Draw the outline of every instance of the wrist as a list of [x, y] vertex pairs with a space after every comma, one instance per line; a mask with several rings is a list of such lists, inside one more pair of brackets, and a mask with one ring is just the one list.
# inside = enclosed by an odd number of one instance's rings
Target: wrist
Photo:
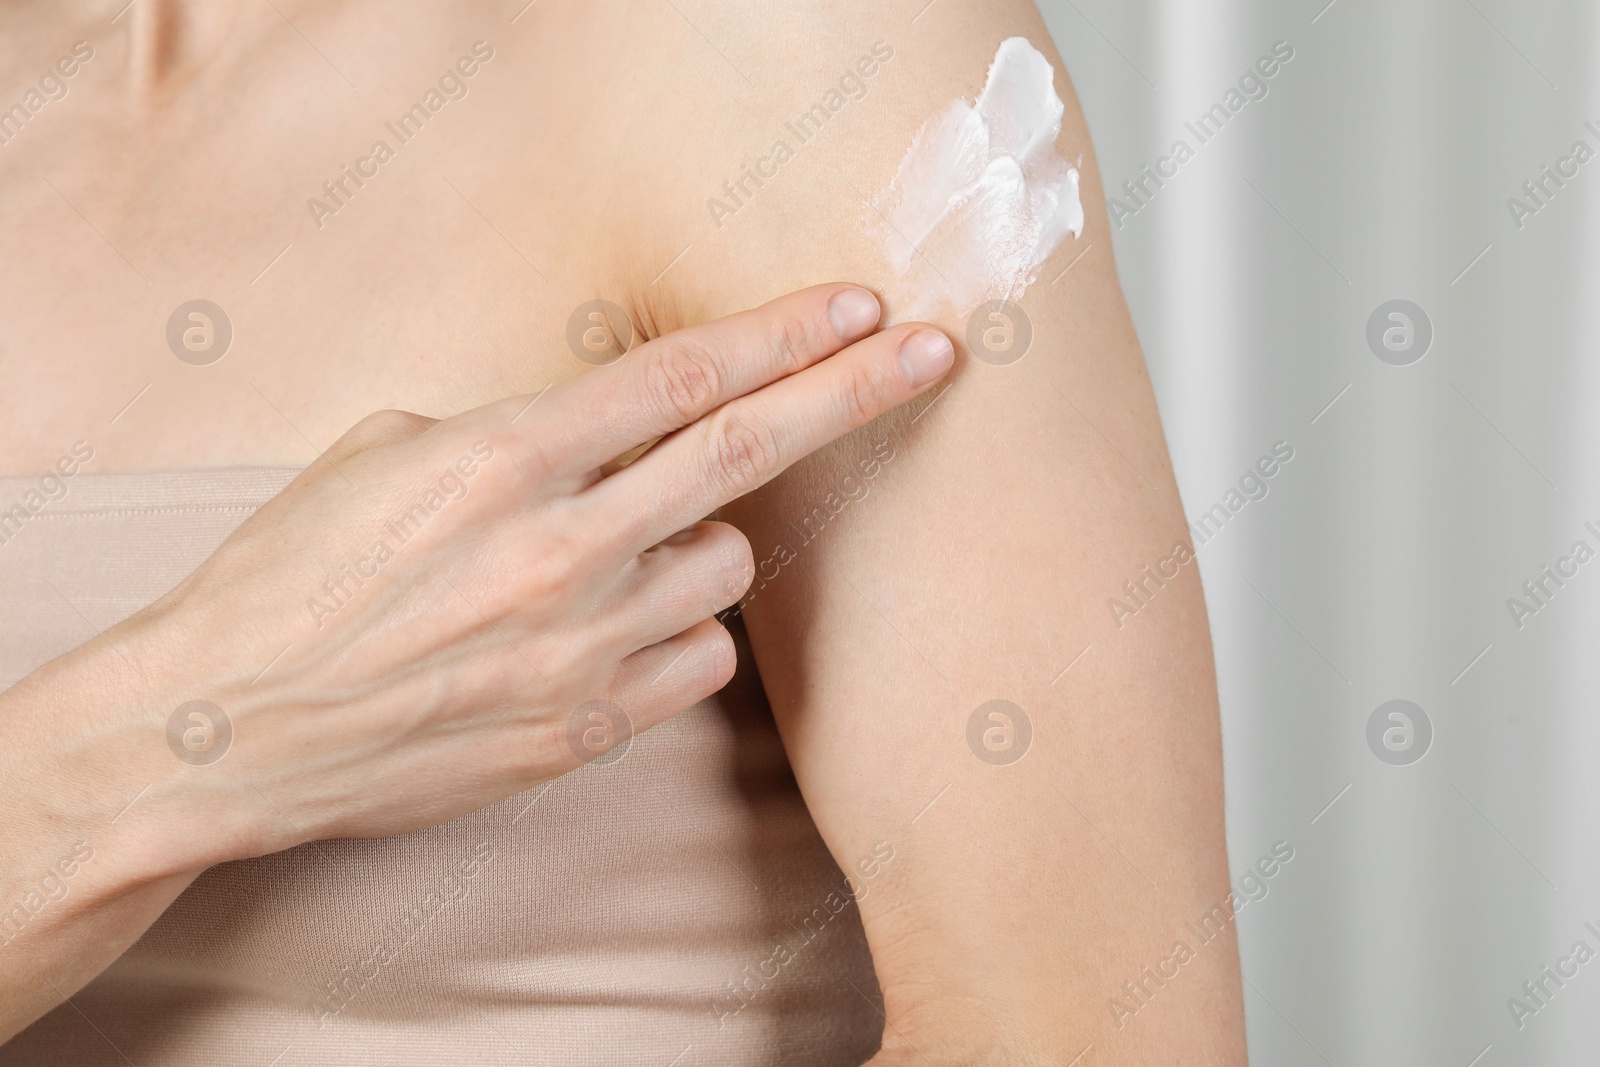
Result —
[[193, 782], [167, 744], [165, 726], [170, 713], [188, 697], [169, 665], [179, 661], [167, 654], [172, 644], [160, 625], [129, 621], [34, 672], [0, 695], [0, 750], [8, 755], [1, 771], [14, 841], [30, 855], [16, 858], [18, 878], [37, 866], [40, 876], [78, 864], [71, 878], [101, 895], [114, 895], [151, 883], [197, 873], [211, 864], [236, 857], [217, 835], [194, 832], [198, 810]]

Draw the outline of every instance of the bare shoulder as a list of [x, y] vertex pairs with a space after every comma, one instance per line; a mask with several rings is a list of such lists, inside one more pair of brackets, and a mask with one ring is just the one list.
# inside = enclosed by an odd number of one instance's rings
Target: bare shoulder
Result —
[[[648, 335], [754, 306], [799, 287], [837, 280], [859, 281], [884, 295], [889, 320], [923, 319], [941, 326], [956, 340], [960, 358], [951, 380], [956, 407], [984, 424], [1061, 404], [1060, 389], [1150, 478], [1163, 485], [1166, 504], [1176, 514], [1168, 462], [1145, 366], [1117, 277], [1101, 180], [1080, 105], [1059, 54], [1031, 0], [977, 4], [946, 0], [861, 5], [834, 0], [802, 0], [758, 9], [733, 3], [667, 4], [619, 25], [608, 109], [626, 128], [608, 130], [607, 207], [621, 241], [606, 272]], [[940, 151], [939, 135], [968, 120], [984, 125], [985, 148], [968, 160], [969, 145], [943, 146], [958, 163], [999, 177], [995, 198], [962, 187], [956, 212], [970, 219], [1005, 213], [1004, 225], [1037, 225], [1024, 235], [1029, 253], [952, 302], [916, 299], [974, 265], [991, 266], [996, 246], [974, 247], [907, 204], [903, 184]], [[1000, 375], [976, 364], [970, 342], [1027, 352], [1028, 359]], [[996, 203], [1018, 187], [1022, 197], [1057, 196], [1057, 213]], [[1050, 182], [1005, 170], [1030, 152]], [[845, 449], [820, 454], [815, 465], [837, 465]], [[1035, 143], [1003, 148], [1024, 126]], [[1020, 313], [991, 316], [990, 306], [1004, 302]], [[903, 424], [912, 414], [898, 411], [885, 424]], [[1036, 229], [1051, 226], [1057, 240], [1044, 241]]]
[[618, 4], [597, 3], [581, 17], [609, 29], [570, 37], [608, 43], [574, 68], [580, 80], [593, 78], [591, 67], [608, 69], [602, 102], [590, 97], [583, 106], [593, 115], [613, 114], [614, 122], [592, 134], [606, 142], [608, 210], [625, 239], [611, 270], [636, 301], [640, 317], [652, 332], [747, 307], [808, 284], [845, 277], [882, 288], [895, 277], [883, 219], [876, 214], [919, 130], [955, 101], [979, 99], [1003, 41], [1021, 37], [1043, 58], [1064, 107], [1055, 147], [1086, 176], [1094, 169], [1088, 139], [1070, 83], [1033, 3], [1022, 0], [977, 5], [943, 0], [862, 5], [831, 0], [805, 0], [787, 5], [666, 4], [623, 18]]

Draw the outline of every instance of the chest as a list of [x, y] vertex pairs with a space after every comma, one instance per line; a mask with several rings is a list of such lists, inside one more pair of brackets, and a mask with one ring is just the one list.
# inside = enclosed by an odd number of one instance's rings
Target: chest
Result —
[[366, 412], [392, 406], [440, 416], [575, 376], [593, 363], [591, 301], [628, 302], [615, 276], [605, 205], [583, 145], [562, 137], [562, 124], [576, 121], [570, 104], [553, 119], [562, 71], [519, 54], [539, 45], [470, 26], [431, 41], [407, 40], [386, 55], [357, 46], [323, 58], [297, 38], [229, 73], [167, 88], [168, 101], [142, 111], [120, 104], [131, 61], [115, 38], [100, 44], [61, 97], [39, 111], [0, 150], [0, 377], [0, 473], [39, 469], [79, 439], [92, 443], [101, 469], [307, 463]]

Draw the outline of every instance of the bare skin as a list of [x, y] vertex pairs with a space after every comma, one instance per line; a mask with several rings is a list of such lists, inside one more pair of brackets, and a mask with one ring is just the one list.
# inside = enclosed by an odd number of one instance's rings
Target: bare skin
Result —
[[[122, 3], [14, 4], [0, 12], [5, 69], [42, 72], [81, 39], [95, 50], [68, 87], [0, 151], [0, 213], [12, 252], [0, 261], [0, 365], [11, 388], [0, 443], [8, 473], [36, 473], [81, 438], [96, 446], [95, 469], [311, 463], [361, 417], [387, 407], [445, 418], [586, 374], [565, 339], [574, 308], [599, 297], [621, 305], [647, 337], [709, 320], [833, 278], [886, 278], [860, 199], [885, 186], [918, 123], [952, 98], [975, 95], [999, 39], [1022, 33], [1052, 60], [1068, 110], [1058, 150], [1082, 161], [1088, 231], [1056, 253], [1022, 303], [1035, 325], [1035, 349], [1007, 369], [962, 360], [929, 417], [891, 416], [823, 451], [721, 513], [748, 535], [758, 579], [744, 612], [758, 663], [801, 788], [824, 839], [847, 874], [884, 839], [898, 854], [860, 903], [888, 1015], [879, 1066], [988, 1062], [1101, 1062], [1244, 1063], [1243, 1026], [1233, 930], [1205, 947], [1137, 1018], [1119, 1019], [1107, 1005], [1228, 894], [1214, 678], [1198, 574], [1187, 566], [1133, 622], [1114, 626], [1104, 602], [1187, 537], [1142, 359], [1117, 284], [1092, 148], [1062, 67], [1030, 3], [858, 6], [815, 0], [757, 13], [739, 5], [537, 4], [522, 14], [475, 2], [421, 7], [402, 18], [375, 4], [139, 3], [111, 23]], [[706, 201], [878, 39], [896, 50], [865, 92], [721, 226]], [[328, 216], [306, 205], [481, 40], [493, 51], [448, 104]], [[882, 440], [896, 456], [866, 498], [776, 572], [762, 570], [778, 542]], [[224, 306], [237, 332], [227, 358], [199, 368], [174, 359], [163, 334], [172, 308], [199, 296]], [[998, 696], [1026, 708], [1035, 734], [1027, 758], [1003, 768], [976, 759], [964, 740], [970, 712]], [[134, 937], [184, 885], [184, 875], [147, 858], [147, 891], [115, 898], [84, 937]], [[106, 698], [107, 661], [51, 679], [37, 700], [62, 706]], [[275, 845], [246, 835], [240, 855]], [[964, 321], [936, 322], [959, 340]]]

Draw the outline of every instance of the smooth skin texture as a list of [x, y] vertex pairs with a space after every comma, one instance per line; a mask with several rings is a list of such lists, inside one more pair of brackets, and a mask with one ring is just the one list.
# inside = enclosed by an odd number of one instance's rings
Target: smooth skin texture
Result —
[[[586, 300], [612, 299], [651, 337], [837, 278], [878, 286], [887, 272], [866, 200], [888, 183], [917, 126], [942, 105], [977, 92], [1000, 39], [1022, 33], [1055, 64], [1068, 113], [1057, 151], [1081, 164], [1088, 230], [1059, 249], [1023, 300], [1036, 340], [1019, 363], [993, 368], [963, 354], [936, 404], [877, 421], [719, 513], [749, 536], [758, 582], [744, 612], [762, 677], [807, 803], [839, 865], [854, 877], [888, 1015], [878, 1065], [1002, 1063], [1244, 1063], [1238, 959], [1230, 926], [1120, 1026], [1109, 1005], [1228, 895], [1215, 682], [1198, 572], [1187, 566], [1119, 629], [1104, 604], [1187, 537], [1147, 376], [1116, 278], [1098, 171], [1076, 99], [1036, 12], [1026, 0], [787, 4], [570, 2], [421, 4], [402, 18], [382, 3], [138, 3], [113, 25], [120, 3], [37, 3], [0, 11], [5, 69], [41, 70], [82, 37], [97, 49], [70, 89], [0, 152], [0, 220], [14, 254], [0, 258], [0, 368], [12, 384], [0, 445], [11, 473], [39, 471], [80, 437], [96, 444], [96, 469], [308, 462], [366, 414], [386, 407], [445, 417], [591, 373], [565, 347], [566, 321]], [[496, 53], [422, 132], [319, 226], [304, 205], [480, 39]], [[234, 351], [210, 368], [180, 365], [161, 336], [172, 308], [200, 294], [225, 306], [239, 329]], [[980, 762], [965, 743], [972, 710], [997, 697], [1023, 706], [1034, 727], [1030, 751], [1006, 768]], [[881, 39], [894, 53], [803, 145], [785, 129]], [[795, 152], [719, 225], [706, 203], [783, 136]], [[104, 932], [148, 923], [160, 907], [146, 902], [105, 918]], [[844, 479], [885, 451], [893, 455], [858, 500]], [[860, 863], [888, 840], [897, 859], [869, 880]], [[116, 695], [59, 690], [63, 714]], [[820, 536], [804, 535], [818, 506], [827, 518]], [[799, 549], [774, 570], [779, 541]], [[959, 340], [967, 323], [937, 322]]]
[[[57, 659], [0, 696], [1, 772], [9, 820], [4, 869], [43, 872], [72, 840], [104, 842], [86, 888], [23, 927], [0, 956], [0, 1037], [9, 1037], [123, 952], [167, 903], [207, 866], [326, 838], [388, 836], [439, 824], [545, 782], [716, 692], [735, 674], [735, 644], [713, 615], [738, 601], [754, 574], [749, 543], [735, 527], [698, 518], [765, 483], [804, 455], [923, 391], [949, 368], [954, 348], [936, 331], [908, 324], [877, 333], [880, 305], [866, 290], [830, 284], [646, 343], [604, 369], [541, 394], [514, 397], [444, 420], [384, 411], [361, 421], [166, 597], [104, 634], [103, 644]], [[227, 709], [234, 735], [225, 775], [186, 765], [167, 752], [166, 715], [198, 695]], [[369, 554], [379, 534], [403, 523], [410, 536], [379, 566]], [[605, 474], [615, 457], [660, 438], [642, 460]], [[583, 741], [595, 700], [604, 700], [598, 742]], [[331, 574], [346, 595], [310, 602]], [[139, 810], [117, 834], [105, 830], [136, 799]], [[70, 965], [76, 984], [43, 980]], [[443, 486], [443, 504], [414, 509]]]

